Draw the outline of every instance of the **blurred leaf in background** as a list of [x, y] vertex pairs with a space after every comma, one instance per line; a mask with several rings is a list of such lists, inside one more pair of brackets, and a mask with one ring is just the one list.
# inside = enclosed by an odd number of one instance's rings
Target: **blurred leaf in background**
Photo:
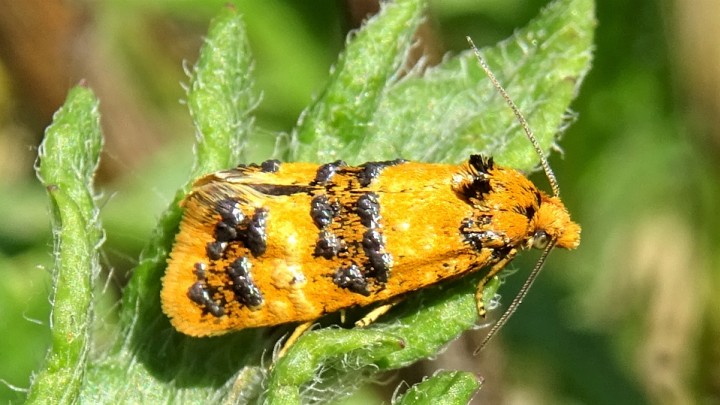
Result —
[[[472, 370], [486, 378], [476, 401], [487, 403], [683, 403], [720, 402], [720, 298], [720, 271], [717, 206], [720, 201], [720, 100], [720, 34], [715, 33], [720, 10], [711, 2], [605, 0], [598, 3], [595, 64], [573, 109], [578, 115], [561, 144], [565, 154], [551, 157], [569, 209], [584, 228], [583, 242], [578, 252], [554, 254], [544, 272], [512, 321], [478, 359], [467, 355], [477, 346], [472, 340], [456, 342], [434, 362], [424, 362], [401, 377], [413, 383], [437, 368]], [[38, 368], [48, 345], [50, 234], [44, 191], [34, 180], [32, 166], [42, 132], [72, 84], [85, 77], [100, 99], [107, 145], [98, 181], [105, 197], [99, 202], [107, 235], [104, 266], [110, 270], [109, 290], [119, 290], [158, 217], [188, 173], [193, 129], [181, 101], [186, 96], [179, 83], [187, 83], [182, 61], [194, 61], [209, 21], [227, 1], [142, 1], [64, 2], [57, 0], [1, 1], [0, 27], [0, 196], [0, 287], [1, 369], [0, 402], [17, 401], [24, 396], [9, 387], [27, 388], [30, 373]], [[257, 87], [264, 93], [257, 115], [262, 128], [289, 131], [301, 110], [321, 88], [349, 29], [358, 27], [366, 2], [321, 2], [283, 1], [239, 2], [256, 62]], [[467, 48], [464, 37], [470, 34], [480, 46], [497, 42], [528, 22], [546, 1], [433, 1], [422, 34], [432, 46], [423, 52], [430, 61]], [[502, 292], [507, 303], [521, 277], [510, 277]], [[261, 160], [274, 148], [271, 142], [256, 150], [252, 160]], [[374, 393], [365, 392], [359, 401], [378, 402]], [[99, 314], [100, 323], [112, 324], [112, 319]], [[517, 262], [521, 270], [532, 264]]]

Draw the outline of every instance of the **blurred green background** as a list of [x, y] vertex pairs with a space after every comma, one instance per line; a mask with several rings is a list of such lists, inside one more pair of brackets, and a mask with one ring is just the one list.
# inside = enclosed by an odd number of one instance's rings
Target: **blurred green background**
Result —
[[[604, 0], [598, 3], [595, 64], [572, 107], [578, 118], [560, 141], [564, 152], [551, 157], [566, 202], [575, 219], [583, 225], [583, 240], [579, 251], [553, 253], [544, 272], [514, 318], [479, 358], [470, 356], [483, 332], [468, 333], [437, 358], [388, 378], [389, 384], [369, 388], [347, 403], [386, 402], [401, 379], [411, 383], [439, 368], [473, 370], [486, 379], [477, 403], [549, 404], [554, 403], [720, 403], [720, 294], [719, 216], [716, 206], [720, 201], [720, 28], [720, 3], [712, 1]], [[0, 121], [0, 371], [0, 403], [21, 401], [32, 371], [40, 367], [49, 341], [48, 326], [52, 243], [44, 191], [34, 177], [33, 164], [43, 130], [73, 84], [84, 78], [100, 98], [106, 145], [97, 183], [107, 239], [102, 258], [110, 276], [97, 290], [103, 305], [98, 314], [98, 335], [112, 332], [113, 311], [122, 286], [158, 216], [188, 174], [194, 132], [184, 105], [182, 83], [188, 80], [182, 68], [195, 60], [209, 21], [226, 0], [120, 1], [0, 0]], [[257, 119], [263, 128], [288, 131], [323, 83], [347, 36], [377, 4], [364, 1], [237, 1], [236, 5], [245, 17], [256, 62], [257, 88], [264, 92]], [[417, 35], [430, 64], [445, 54], [466, 49], [465, 35], [471, 35], [479, 45], [494, 44], [534, 17], [546, 1], [490, 0], [431, 1], [426, 23]], [[506, 304], [524, 278], [522, 270], [501, 289]], [[273, 138], [253, 147], [252, 155], [259, 161], [272, 151]], [[527, 270], [532, 258], [515, 266]]]

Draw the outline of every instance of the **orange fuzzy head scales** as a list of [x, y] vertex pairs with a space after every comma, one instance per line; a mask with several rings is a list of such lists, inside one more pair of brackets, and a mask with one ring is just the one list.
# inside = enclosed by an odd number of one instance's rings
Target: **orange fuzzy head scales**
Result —
[[580, 243], [580, 226], [571, 220], [567, 210], [559, 198], [549, 196], [538, 188], [519, 171], [496, 166], [491, 158], [485, 158], [478, 155], [473, 155], [459, 174], [454, 178], [454, 191], [476, 208], [476, 224], [484, 224], [479, 232], [490, 233], [497, 236], [497, 243], [521, 248], [530, 247], [539, 247], [553, 241], [558, 248], [575, 249]]
[[571, 220], [568, 211], [558, 197], [550, 197], [543, 193], [542, 196], [542, 202], [533, 222], [534, 228], [538, 230], [544, 230], [551, 239], [555, 241], [555, 246], [567, 249], [573, 249], [577, 248], [580, 242], [580, 237], [581, 229], [579, 225]]

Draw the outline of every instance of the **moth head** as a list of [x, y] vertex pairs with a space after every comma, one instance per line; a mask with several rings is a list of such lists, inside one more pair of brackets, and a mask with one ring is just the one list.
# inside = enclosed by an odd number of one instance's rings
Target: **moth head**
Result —
[[581, 228], [578, 224], [572, 221], [568, 212], [563, 203], [556, 197], [550, 197], [543, 194], [541, 200], [539, 207], [532, 220], [534, 232], [528, 241], [528, 245], [537, 249], [544, 249], [549, 243], [554, 242], [556, 247], [568, 249], [574, 249], [579, 245]]

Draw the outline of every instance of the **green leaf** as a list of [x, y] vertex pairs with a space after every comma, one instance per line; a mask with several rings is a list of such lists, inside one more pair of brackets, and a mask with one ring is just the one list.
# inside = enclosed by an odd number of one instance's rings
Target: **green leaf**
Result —
[[[465, 331], [473, 327], [477, 322], [477, 308], [474, 296], [478, 282], [483, 274], [479, 274], [454, 282], [447, 283], [432, 287], [412, 296], [399, 307], [395, 315], [398, 322], [384, 322], [373, 325], [374, 329], [396, 336], [400, 336], [405, 342], [404, 350], [392, 353], [378, 362], [377, 366], [384, 370], [400, 368], [436, 354], [449, 342], [457, 338]], [[487, 309], [495, 307], [491, 302], [494, 298], [501, 283], [499, 277], [493, 277], [483, 289], [483, 301]]]
[[[179, 203], [189, 188], [189, 184], [178, 192], [174, 201], [161, 218], [153, 236], [144, 250], [130, 282], [124, 292], [122, 313], [123, 335], [112, 353], [92, 364], [88, 371], [87, 388], [83, 392], [83, 400], [88, 403], [145, 402], [165, 402], [173, 399], [179, 402], [204, 402], [209, 399], [252, 398], [257, 396], [261, 370], [256, 365], [264, 348], [259, 339], [263, 331], [254, 330], [216, 338], [198, 339], [187, 337], [175, 331], [161, 310], [159, 299], [162, 277], [181, 215]], [[259, 97], [252, 91], [252, 61], [242, 20], [233, 8], [228, 8], [212, 22], [207, 39], [194, 70], [188, 90], [188, 105], [196, 127], [196, 156], [190, 178], [235, 165], [241, 158], [245, 141], [253, 127], [252, 111]], [[236, 375], [236, 383], [229, 390], [218, 390]]]
[[340, 159], [348, 159], [355, 154], [344, 152], [360, 150], [358, 143], [372, 131], [372, 118], [377, 110], [384, 90], [405, 60], [414, 34], [421, 19], [425, 4], [422, 0], [400, 0], [392, 2], [381, 3], [382, 7], [380, 13], [371, 18], [360, 31], [356, 33], [339, 59], [326, 88], [310, 107], [305, 111], [295, 132], [289, 160], [324, 162]]
[[[348, 53], [338, 64], [326, 91], [308, 111], [297, 132], [298, 150], [291, 158], [300, 160], [325, 161], [341, 158], [353, 163], [402, 157], [413, 160], [456, 163], [475, 153], [492, 154], [500, 164], [529, 171], [539, 160], [506, 103], [493, 87], [470, 50], [464, 52], [424, 71], [418, 68], [403, 77], [399, 72], [402, 60], [392, 59], [382, 52], [390, 52], [389, 47], [378, 52], [353, 53], [364, 46], [354, 44], [360, 41], [376, 41], [376, 34], [359, 35], [348, 47]], [[505, 41], [481, 50], [493, 71], [528, 120], [541, 144], [547, 149], [553, 144], [555, 137], [565, 124], [565, 113], [590, 66], [594, 25], [594, 3], [589, 0], [559, 0], [548, 5], [538, 17]], [[402, 56], [408, 47], [406, 31], [398, 31], [399, 37], [395, 40], [384, 37], [385, 41], [397, 45]], [[414, 14], [404, 22], [390, 21], [404, 28], [417, 22]], [[367, 66], [386, 68], [383, 74], [365, 71]], [[373, 80], [363, 86], [363, 80], [368, 74]], [[369, 23], [365, 30], [371, 30], [375, 27]], [[364, 63], [349, 63], [359, 58]], [[400, 2], [393, 7], [402, 7], [405, 3]]]
[[[413, 294], [395, 310], [391, 321], [375, 323], [366, 328], [357, 328], [348, 330], [322, 329], [305, 333], [290, 349], [285, 357], [277, 360], [270, 375], [269, 394], [275, 399], [273, 391], [277, 389], [284, 394], [277, 403], [292, 403], [282, 401], [298, 396], [300, 392], [317, 392], [316, 396], [327, 399], [349, 393], [377, 372], [399, 368], [434, 355], [449, 342], [474, 325], [477, 320], [477, 314], [474, 294], [479, 275], [466, 280], [430, 287], [421, 294]], [[484, 304], [490, 309], [500, 283], [499, 278], [495, 277], [488, 284], [483, 293]]]
[[481, 383], [475, 375], [469, 372], [449, 371], [441, 371], [410, 388], [407, 392], [393, 402], [393, 404], [400, 405], [442, 405], [465, 404], [469, 403], [475, 393], [480, 388]]
[[366, 329], [347, 330], [327, 328], [308, 335], [291, 347], [289, 354], [276, 363], [272, 371], [268, 386], [267, 404], [281, 404], [302, 403], [303, 397], [313, 396], [326, 399], [329, 391], [337, 395], [349, 392], [351, 387], [357, 387], [360, 381], [354, 377], [359, 373], [370, 373], [378, 370], [375, 363], [385, 356], [402, 349], [405, 344], [399, 337]]
[[93, 176], [99, 160], [102, 142], [96, 98], [89, 89], [79, 86], [71, 90], [65, 103], [55, 115], [52, 124], [48, 127], [39, 151], [38, 176], [47, 189], [50, 199], [52, 224], [54, 239], [54, 255], [51, 327], [52, 345], [45, 359], [45, 367], [34, 377], [28, 397], [28, 403], [50, 403], [67, 404], [77, 402], [85, 372], [90, 342], [89, 331], [93, 314], [93, 284], [99, 272], [97, 249], [102, 242], [102, 232], [92, 190]]
[[196, 178], [206, 173], [234, 166], [242, 161], [246, 140], [253, 127], [254, 119], [251, 113], [260, 99], [253, 89], [253, 61], [245, 30], [244, 24], [234, 8], [229, 8], [211, 24], [207, 39], [193, 72], [190, 87], [188, 91], [188, 105], [196, 130], [196, 157], [191, 178]]

